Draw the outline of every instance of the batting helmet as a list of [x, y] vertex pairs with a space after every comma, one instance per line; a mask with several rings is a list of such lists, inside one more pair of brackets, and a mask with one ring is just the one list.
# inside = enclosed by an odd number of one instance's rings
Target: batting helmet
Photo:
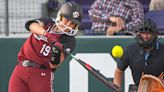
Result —
[[[56, 20], [56, 23], [60, 23], [62, 17], [63, 17], [71, 21], [76, 24], [78, 24], [76, 25], [78, 26], [73, 29], [71, 29], [71, 31], [69, 33], [62, 30], [65, 34], [70, 35], [71, 35], [71, 36], [76, 34], [78, 30], [78, 28], [82, 19], [83, 13], [82, 9], [77, 3], [73, 2], [68, 2], [63, 5], [61, 7], [58, 12]], [[65, 27], [67, 26], [65, 25], [64, 25]]]
[[83, 14], [82, 9], [77, 3], [73, 2], [67, 2], [69, 3], [65, 3], [60, 9], [58, 13], [58, 14], [60, 18], [60, 14], [61, 15], [75, 23], [75, 24], [80, 25], [81, 19], [82, 21], [82, 16]]
[[139, 44], [140, 47], [146, 48], [150, 48], [156, 46], [156, 44], [158, 37], [158, 31], [156, 25], [152, 20], [149, 19], [145, 20], [144, 19], [143, 23], [140, 24], [137, 28], [136, 32], [143, 33], [141, 32], [148, 33], [152, 34], [151, 38], [149, 40], [145, 41], [141, 35], [139, 34], [136, 35], [136, 39], [138, 44]]

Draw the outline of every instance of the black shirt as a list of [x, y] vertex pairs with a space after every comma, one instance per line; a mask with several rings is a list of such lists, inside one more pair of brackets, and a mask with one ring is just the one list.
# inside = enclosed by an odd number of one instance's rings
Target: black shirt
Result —
[[128, 46], [120, 60], [117, 63], [117, 67], [121, 70], [123, 71], [129, 66], [132, 72], [132, 75], [135, 83], [138, 87], [139, 82], [143, 72], [145, 73], [143, 74], [150, 74], [158, 77], [161, 73], [162, 72], [164, 72], [164, 44], [160, 43], [157, 43], [156, 49], [155, 47], [152, 51], [148, 52], [150, 53], [145, 52], [142, 48], [138, 48], [140, 47], [136, 44], [138, 43], [133, 43], [135, 44], [132, 44]]

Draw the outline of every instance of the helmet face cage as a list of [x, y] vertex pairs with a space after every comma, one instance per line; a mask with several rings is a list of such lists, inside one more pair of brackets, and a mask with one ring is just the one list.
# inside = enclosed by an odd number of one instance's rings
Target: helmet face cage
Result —
[[[156, 45], [156, 44], [158, 37], [158, 31], [155, 24], [150, 20], [146, 20], [138, 27], [136, 32], [140, 32], [136, 35], [137, 44], [138, 43], [140, 47], [147, 48], [155, 47]], [[139, 34], [141, 33], [148, 33], [152, 34], [152, 35], [149, 40], [145, 41], [144, 38]]]
[[[62, 33], [67, 35], [72, 36], [76, 35], [76, 34], [78, 31], [78, 27], [75, 27], [75, 29], [72, 28], [67, 26], [60, 21], [58, 20], [56, 20], [55, 23], [56, 25]], [[67, 32], [64, 30], [68, 30], [67, 29], [71, 31]], [[62, 25], [64, 27], [59, 26]]]
[[[61, 32], [70, 36], [72, 36], [76, 35], [77, 31], [78, 33], [78, 28], [80, 24], [82, 15], [82, 8], [80, 8], [80, 7], [77, 3], [73, 2], [67, 2], [66, 4], [62, 5], [62, 6], [58, 12], [57, 17], [55, 22], [56, 26], [60, 29], [58, 30], [61, 30]], [[61, 22], [61, 21], [63, 17], [71, 21], [77, 25], [75, 28], [68, 27], [68, 26]], [[66, 30], [71, 30], [68, 32], [64, 31]], [[62, 25], [64, 27], [62, 27], [58, 25]]]

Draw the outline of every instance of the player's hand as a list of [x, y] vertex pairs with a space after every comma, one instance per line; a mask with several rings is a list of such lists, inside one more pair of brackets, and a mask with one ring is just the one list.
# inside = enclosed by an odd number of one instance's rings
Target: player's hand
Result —
[[53, 48], [54, 47], [56, 47], [61, 51], [63, 51], [63, 47], [64, 48], [62, 43], [58, 42], [56, 42], [52, 43]]
[[110, 26], [107, 30], [106, 34], [107, 36], [112, 35], [115, 33], [119, 32], [123, 29], [122, 28], [115, 26]]
[[116, 26], [122, 28], [126, 27], [125, 26], [125, 22], [124, 19], [120, 18], [122, 17], [116, 17], [112, 16], [108, 18], [110, 19], [109, 20], [114, 23], [116, 23], [115, 27]]
[[60, 58], [60, 64], [56, 65], [51, 63], [50, 61], [49, 64], [49, 65], [52, 70], [53, 71], [57, 69], [55, 68], [58, 68], [65, 59], [65, 55], [62, 51], [61, 53]]
[[52, 45], [51, 49], [52, 47], [52, 53], [50, 62], [53, 64], [57, 65], [60, 64], [60, 59], [62, 49], [63, 51], [63, 46], [60, 42], [56, 42], [53, 44]]

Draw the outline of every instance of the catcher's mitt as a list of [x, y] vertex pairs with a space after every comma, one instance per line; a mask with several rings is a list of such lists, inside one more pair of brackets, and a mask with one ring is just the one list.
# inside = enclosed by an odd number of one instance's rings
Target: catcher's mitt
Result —
[[161, 80], [157, 77], [150, 75], [143, 75], [140, 80], [138, 91], [139, 92], [164, 92], [164, 85]]

